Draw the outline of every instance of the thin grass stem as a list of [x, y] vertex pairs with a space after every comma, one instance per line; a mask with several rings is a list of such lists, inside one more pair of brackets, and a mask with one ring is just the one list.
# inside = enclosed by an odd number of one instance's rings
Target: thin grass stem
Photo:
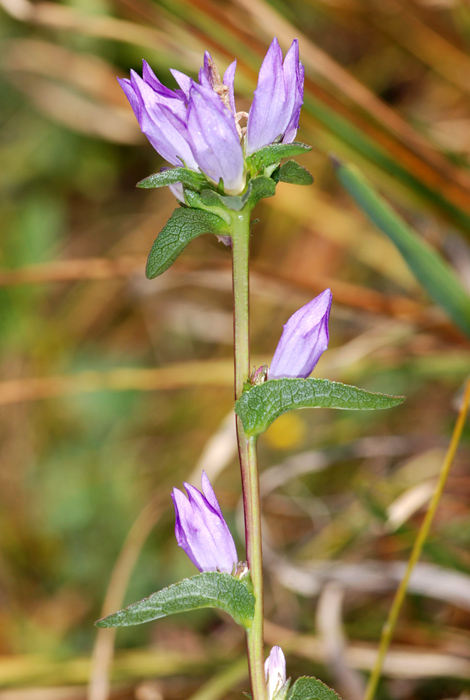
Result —
[[410, 578], [414, 568], [421, 555], [424, 544], [427, 538], [443, 492], [460, 440], [470, 404], [470, 378], [466, 384], [462, 403], [449, 446], [429, 506], [415, 542], [408, 563], [405, 574], [397, 590], [386, 622], [382, 631], [378, 655], [366, 688], [364, 700], [373, 700], [381, 675], [386, 655], [390, 645], [399, 615], [407, 590]]

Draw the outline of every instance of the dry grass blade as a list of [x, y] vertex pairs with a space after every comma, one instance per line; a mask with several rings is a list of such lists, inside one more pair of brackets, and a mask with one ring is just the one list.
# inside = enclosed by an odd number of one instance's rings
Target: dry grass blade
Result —
[[462, 403], [451, 439], [448, 451], [445, 458], [425, 517], [416, 537], [407, 567], [396, 593], [385, 624], [383, 628], [376, 662], [370, 676], [365, 695], [365, 700], [373, 700], [376, 692], [382, 670], [393, 635], [400, 611], [404, 601], [408, 587], [411, 583], [414, 569], [421, 555], [424, 544], [428, 536], [457, 450], [470, 406], [470, 378], [466, 384]]
[[127, 109], [94, 102], [86, 97], [74, 93], [69, 89], [42, 77], [14, 74], [7, 75], [16, 88], [25, 93], [39, 110], [54, 120], [75, 131], [116, 143], [129, 144], [137, 144], [143, 139], [130, 116]]
[[318, 632], [324, 646], [327, 663], [336, 681], [335, 685], [344, 700], [362, 700], [364, 689], [362, 678], [348, 666], [345, 657], [345, 653], [347, 645], [343, 630], [342, 617], [342, 608], [344, 596], [344, 590], [337, 583], [330, 583], [325, 586], [318, 600], [316, 620]]
[[467, 187], [470, 185], [470, 176], [453, 166], [435, 150], [427, 140], [410, 126], [395, 112], [318, 47], [304, 34], [292, 25], [276, 10], [264, 0], [236, 0], [236, 4], [244, 8], [255, 20], [258, 27], [268, 41], [275, 34], [286, 46], [297, 36], [301, 44], [302, 56], [307, 70], [329, 82], [343, 95], [347, 97], [376, 120], [377, 124], [384, 125], [411, 150], [452, 179]]
[[[3, 65], [6, 71], [38, 74], [44, 77], [54, 79], [75, 87], [84, 93], [94, 97], [100, 102], [118, 106], [125, 110], [130, 119], [128, 106], [122, 91], [116, 89], [116, 75], [118, 70], [108, 62], [95, 55], [75, 52], [53, 43], [35, 39], [14, 39], [4, 45]], [[138, 127], [134, 119], [134, 125], [137, 131]]]
[[107, 39], [138, 45], [153, 50], [157, 47], [162, 51], [181, 54], [189, 61], [196, 59], [196, 54], [192, 52], [188, 44], [182, 46], [176, 41], [171, 39], [171, 32], [148, 27], [106, 15], [95, 14], [91, 15], [76, 8], [47, 2], [34, 4], [26, 0], [0, 0], [0, 3], [7, 12], [19, 20], [60, 30], [66, 30]]
[[402, 2], [397, 3], [387, 0], [387, 13], [375, 12], [369, 15], [370, 21], [382, 31], [428, 66], [461, 91], [470, 95], [470, 88], [468, 77], [470, 70], [470, 60], [469, 55], [456, 47], [412, 13], [409, 7]]
[[6, 690], [0, 691], [0, 700], [85, 700], [86, 696], [85, 688], [81, 687], [46, 687], [42, 688], [29, 688], [22, 690]]
[[[128, 535], [113, 569], [100, 616], [103, 617], [114, 612], [122, 607], [131, 574], [141, 550], [150, 532], [159, 520], [161, 509], [160, 498], [155, 497], [150, 502], [141, 512], [135, 521]], [[88, 700], [107, 700], [110, 693], [110, 672], [114, 654], [114, 646], [117, 629], [98, 629], [92, 655], [90, 677], [87, 696]]]
[[76, 393], [87, 393], [99, 391], [152, 391], [164, 389], [173, 389], [199, 385], [222, 386], [230, 386], [232, 381], [232, 364], [228, 361], [193, 362], [170, 365], [164, 368], [150, 369], [125, 368], [104, 372], [96, 372], [90, 371], [67, 376], [12, 380], [0, 383], [0, 406], [18, 402], [53, 398]]
[[70, 260], [61, 260], [9, 270], [0, 270], [0, 286], [11, 286], [72, 281], [110, 279], [118, 277], [127, 277], [137, 273], [143, 274], [146, 258], [142, 257], [123, 256], [117, 259], [97, 258], [89, 258]]
[[[449, 654], [400, 647], [391, 649], [387, 662], [384, 668], [384, 673], [391, 678], [402, 678], [417, 679], [447, 677], [462, 678], [466, 679], [470, 678], [470, 660]], [[322, 640], [319, 636], [307, 635], [300, 635], [293, 631], [266, 621], [265, 630], [265, 637], [269, 644], [280, 644], [286, 653], [310, 660], [316, 663], [324, 663], [328, 660]], [[352, 668], [363, 671], [370, 670], [373, 666], [376, 656], [376, 649], [369, 645], [349, 642], [345, 651], [345, 658], [348, 665]]]
[[241, 682], [248, 677], [248, 670], [246, 658], [242, 658], [237, 660], [216, 674], [195, 693], [191, 696], [189, 700], [221, 700]]

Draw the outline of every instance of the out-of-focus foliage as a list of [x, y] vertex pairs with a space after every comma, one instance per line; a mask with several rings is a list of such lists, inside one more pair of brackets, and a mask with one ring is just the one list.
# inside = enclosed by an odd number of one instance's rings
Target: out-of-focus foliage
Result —
[[[225, 418], [232, 408], [230, 250], [208, 235], [194, 240], [171, 269], [152, 282], [144, 278], [145, 255], [176, 204], [169, 190], [136, 190], [135, 184], [164, 165], [141, 134], [116, 80], [147, 59], [163, 82], [173, 85], [169, 67], [196, 74], [206, 48], [223, 69], [237, 57], [237, 108], [248, 109], [258, 67], [274, 34], [285, 50], [297, 35], [306, 72], [306, 98], [298, 138], [315, 148], [300, 160], [315, 176], [314, 186], [301, 188], [279, 182], [276, 195], [258, 205], [252, 239], [252, 350], [258, 365], [271, 357], [283, 324], [293, 311], [329, 285], [334, 293], [330, 345], [314, 374], [376, 390], [409, 396], [405, 404], [386, 413], [305, 411], [280, 417], [260, 440], [265, 534], [267, 642], [285, 647], [290, 675], [316, 675], [337, 689], [345, 700], [358, 700], [396, 583], [401, 575], [453, 425], [460, 388], [470, 366], [470, 344], [446, 316], [433, 305], [390, 241], [373, 228], [337, 182], [328, 153], [357, 164], [406, 221], [453, 267], [463, 286], [470, 290], [470, 57], [470, 10], [466, 0], [272, 0], [71, 0], [64, 2], [1, 0], [1, 301], [0, 460], [0, 686], [1, 699], [104, 699], [109, 675], [112, 698], [236, 698], [247, 686], [242, 633], [229, 618], [205, 610], [114, 633], [93, 628], [93, 620], [195, 572], [174, 541], [170, 489], [208, 470], [241, 552], [240, 489], [231, 418]], [[462, 696], [470, 683], [470, 528], [467, 430], [422, 563], [417, 568], [380, 691], [382, 698], [439, 700]]]

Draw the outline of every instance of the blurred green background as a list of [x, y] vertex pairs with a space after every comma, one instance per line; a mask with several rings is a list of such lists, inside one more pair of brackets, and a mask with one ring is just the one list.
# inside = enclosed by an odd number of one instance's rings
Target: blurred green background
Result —
[[[243, 634], [228, 617], [202, 611], [115, 633], [93, 628], [93, 620], [196, 571], [174, 540], [170, 490], [188, 480], [197, 485], [202, 467], [209, 472], [242, 554], [240, 490], [232, 416], [230, 251], [207, 235], [193, 242], [170, 270], [150, 283], [143, 274], [147, 251], [176, 204], [169, 190], [137, 191], [135, 183], [164, 165], [141, 134], [116, 80], [147, 59], [163, 82], [174, 86], [170, 66], [195, 75], [208, 48], [222, 70], [237, 57], [237, 109], [248, 109], [261, 60], [274, 34], [285, 50], [297, 36], [306, 70], [306, 96], [298, 138], [315, 146], [301, 161], [316, 177], [313, 188], [279, 184], [276, 197], [259, 204], [252, 239], [252, 350], [255, 362], [269, 361], [288, 315], [329, 285], [334, 293], [330, 345], [315, 374], [409, 397], [402, 407], [383, 413], [303, 411], [281, 417], [260, 441], [265, 537], [267, 643], [285, 647], [289, 675], [314, 674], [336, 688], [346, 700], [359, 700], [387, 612], [448, 443], [470, 361], [470, 342], [421, 287], [392, 243], [372, 225], [339, 184], [327, 154], [356, 163], [406, 221], [452, 266], [463, 287], [470, 291], [470, 3], [461, 0], [76, 0], [64, 3], [1, 0], [1, 200], [0, 519], [0, 700], [233, 699], [247, 688]], [[416, 569], [380, 686], [380, 699], [468, 699], [470, 691], [470, 433], [467, 427], [423, 560]]]

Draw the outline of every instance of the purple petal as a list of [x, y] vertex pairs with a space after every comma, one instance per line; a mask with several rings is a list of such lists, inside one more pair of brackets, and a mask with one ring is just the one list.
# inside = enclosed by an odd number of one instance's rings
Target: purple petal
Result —
[[130, 79], [123, 79], [117, 78], [118, 81], [130, 104], [133, 111], [140, 125], [141, 102], [132, 85]]
[[203, 474], [202, 483], [206, 496], [189, 484], [185, 483], [188, 499], [179, 489], [174, 489], [172, 495], [176, 514], [175, 533], [178, 544], [182, 547], [191, 560], [200, 571], [213, 571], [217, 570], [231, 574], [237, 562], [237, 553], [232, 536], [224, 519], [218, 502], [207, 475]]
[[208, 477], [204, 470], [202, 473], [201, 481], [202, 489], [204, 496], [211, 506], [217, 512], [222, 519], [223, 517], [222, 512], [216, 496], [212, 486]]
[[228, 66], [224, 74], [223, 78], [223, 82], [229, 89], [229, 96], [230, 106], [234, 115], [236, 112], [234, 92], [234, 83], [237, 61], [235, 60]]
[[[185, 137], [186, 129], [184, 122], [186, 115], [186, 108], [183, 100], [170, 90], [164, 88], [153, 73], [148, 65], [144, 61], [144, 74], [149, 82], [140, 77], [135, 71], [131, 71], [131, 80], [118, 80], [126, 95], [137, 118], [141, 129], [157, 152], [168, 161], [174, 165], [185, 165], [191, 169], [198, 170], [197, 164], [193, 157], [191, 149]], [[168, 114], [172, 114], [172, 119], [168, 119]]]
[[161, 83], [161, 81], [157, 78], [147, 61], [143, 60], [142, 78], [155, 92], [163, 97], [167, 97], [173, 99], [180, 99], [176, 93]]
[[283, 139], [283, 143], [291, 143], [295, 138], [299, 125], [300, 112], [303, 104], [304, 82], [304, 66], [300, 63], [299, 63], [297, 75], [295, 96], [291, 119], [286, 129]]
[[212, 85], [210, 63], [212, 63], [212, 59], [211, 54], [207, 51], [205, 51], [204, 56], [204, 65], [200, 70], [198, 75], [199, 83], [203, 86], [212, 89]]
[[189, 76], [175, 69], [169, 69], [184, 94], [187, 100], [189, 99], [190, 88], [191, 86], [192, 80]]
[[183, 120], [186, 114], [186, 109], [183, 101], [177, 97], [170, 91], [171, 95], [158, 92], [137, 73], [131, 70], [131, 84], [135, 91], [140, 97], [147, 111], [150, 113], [155, 105], [166, 106]]
[[139, 122], [141, 129], [155, 149], [167, 160], [174, 165], [185, 165], [190, 169], [198, 170], [197, 164], [193, 157], [192, 152], [186, 137], [186, 126], [182, 118], [185, 114], [184, 104], [179, 100], [158, 95], [141, 77], [132, 72], [131, 83], [140, 101], [140, 115]]
[[177, 541], [191, 560], [200, 571], [213, 571], [217, 570], [217, 552], [215, 549], [212, 536], [202, 515], [197, 507], [180, 492], [174, 488], [177, 513], [175, 528], [175, 533]]
[[188, 500], [184, 494], [179, 490], [174, 487], [172, 494], [171, 494], [175, 509], [175, 534], [178, 546], [182, 548], [195, 566], [200, 570], [202, 570], [190, 545], [187, 534], [189, 528], [188, 523], [191, 523], [192, 519], [192, 510]]
[[294, 39], [282, 65], [282, 53], [276, 38], [270, 47], [261, 67], [252, 105], [249, 115], [247, 129], [247, 155], [275, 141], [280, 137], [285, 142], [292, 141], [297, 131], [301, 106], [303, 102], [303, 69], [300, 63], [298, 41]]
[[297, 91], [297, 87], [299, 67], [299, 49], [298, 42], [295, 38], [286, 55], [283, 64], [283, 73], [285, 89], [285, 110], [289, 117], [292, 113]]
[[192, 153], [187, 126], [184, 120], [174, 113], [171, 109], [164, 105], [160, 105], [159, 112], [160, 118], [165, 127], [165, 135], [174, 145], [181, 154], [178, 165], [181, 165], [181, 162], [187, 167], [196, 171], [200, 171]]
[[305, 378], [310, 375], [321, 356], [328, 346], [329, 336], [328, 323], [332, 299], [331, 291], [327, 289], [292, 315], [285, 325], [282, 335], [275, 352], [269, 371], [269, 379], [277, 379], [283, 377], [290, 377]]
[[281, 124], [279, 118], [285, 99], [285, 90], [282, 65], [282, 52], [277, 39], [274, 38], [260, 68], [257, 87], [254, 93], [254, 98], [249, 114], [247, 128], [247, 154], [250, 154], [262, 147], [274, 141], [277, 137], [282, 135], [285, 125]]
[[[199, 558], [205, 557], [205, 570], [219, 570], [230, 574], [237, 559], [236, 548], [231, 534], [219, 508], [214, 509], [203, 495], [194, 487], [185, 483], [185, 487], [188, 493], [189, 500], [193, 510], [193, 517], [205, 525], [200, 528], [199, 538], [204, 537], [204, 552], [200, 552]], [[207, 568], [211, 562], [211, 569]]]
[[243, 153], [235, 123], [234, 116], [223, 104], [219, 96], [211, 89], [193, 83], [188, 110], [188, 137], [194, 157], [200, 169], [217, 185], [221, 178], [224, 183], [225, 191], [230, 194], [238, 194], [244, 188], [244, 164]]

